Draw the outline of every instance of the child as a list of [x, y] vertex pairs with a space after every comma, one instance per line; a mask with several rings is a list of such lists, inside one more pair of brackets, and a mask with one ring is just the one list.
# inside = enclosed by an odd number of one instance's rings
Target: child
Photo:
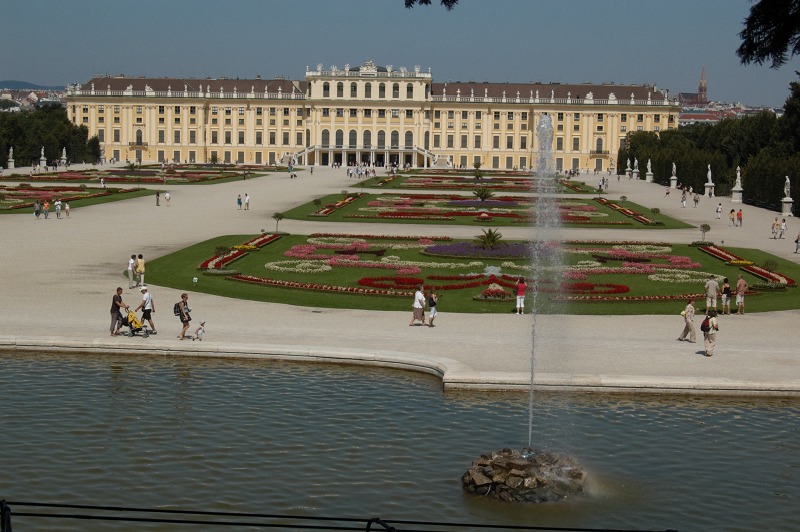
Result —
[[196, 339], [202, 342], [205, 331], [204, 324], [205, 326], [205, 321], [201, 321], [199, 327], [195, 330], [195, 334], [192, 339], [193, 339], [193, 341]]
[[429, 314], [429, 327], [434, 327], [433, 321], [437, 315], [437, 305], [439, 297], [433, 289], [431, 289], [431, 292], [428, 298]]

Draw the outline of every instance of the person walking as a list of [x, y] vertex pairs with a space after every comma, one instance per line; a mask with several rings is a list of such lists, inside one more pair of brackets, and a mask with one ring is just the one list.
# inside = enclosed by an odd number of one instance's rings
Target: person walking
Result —
[[[55, 210], [57, 219], [61, 219], [62, 202], [58, 198], [54, 203]], [[776, 220], [777, 222], [777, 217]]]
[[778, 217], [775, 217], [772, 223], [771, 228], [772, 235], [772, 239], [776, 239], [779, 231], [780, 223]]
[[424, 308], [426, 300], [422, 284], [419, 284], [414, 295], [414, 300], [412, 306], [413, 313], [412, 314], [412, 319], [408, 326], [413, 326], [416, 321], [421, 321], [423, 326], [425, 323]]
[[739, 227], [741, 227], [743, 223], [743, 212], [741, 208], [737, 211], [736, 217], [737, 221]]
[[136, 255], [133, 253], [128, 261], [128, 266], [127, 271], [129, 282], [129, 289], [133, 289], [136, 285], [135, 273], [136, 263]]
[[691, 343], [696, 343], [696, 334], [693, 322], [695, 315], [694, 299], [690, 298], [682, 314], [684, 319], [684, 329], [676, 340], [681, 341], [687, 340]]
[[182, 340], [186, 339], [185, 333], [188, 330], [191, 319], [190, 313], [191, 309], [188, 305], [188, 294], [184, 292], [181, 296], [181, 300], [178, 304], [179, 308], [179, 317], [183, 326], [181, 331], [177, 337]]
[[242, 209], [242, 199], [241, 195], [238, 195], [237, 198], [236, 202], [237, 206], [237, 209], [240, 210]]
[[800, 253], [800, 232], [799, 232], [795, 240], [796, 248], [795, 253], [796, 255], [799, 251]]
[[37, 199], [34, 204], [34, 215], [37, 220], [38, 220], [41, 214], [42, 206], [42, 205], [38, 199]]
[[130, 308], [123, 302], [122, 298], [123, 288], [118, 287], [115, 294], [112, 298], [111, 317], [110, 336], [116, 336], [119, 334], [123, 319], [121, 312], [122, 308], [126, 310]]
[[744, 280], [741, 274], [739, 274], [736, 286], [736, 294], [737, 314], [742, 315], [744, 314], [744, 300], [746, 292], [749, 287], [748, 283]]
[[786, 220], [784, 217], [781, 221], [779, 228], [779, 239], [784, 239], [784, 235], [786, 234], [787, 228]]
[[70, 217], [70, 207], [69, 202], [65, 201], [64, 204], [64, 211], [67, 219], [68, 218]]
[[525, 294], [527, 286], [524, 277], [520, 276], [518, 279], [515, 291], [516, 297], [516, 314], [520, 315], [524, 314], [524, 306]]
[[428, 325], [430, 327], [434, 327], [433, 321], [438, 314], [437, 309], [438, 300], [439, 296], [432, 287], [429, 297], [428, 295], [429, 318]]
[[682, 209], [686, 207], [686, 204], [687, 194], [685, 190], [682, 193], [680, 201]]
[[693, 200], [694, 204], [694, 206], [696, 209], [698, 205], [700, 200], [700, 197], [698, 193], [695, 193], [694, 196]]
[[250, 198], [249, 194], [246, 193], [244, 199], [244, 210], [249, 210]]
[[156, 206], [160, 206], [160, 193], [158, 190], [156, 193]]
[[152, 319], [152, 315], [155, 311], [155, 308], [152, 296], [148, 291], [147, 286], [142, 286], [139, 291], [142, 292], [142, 302], [136, 307], [135, 312], [141, 309], [143, 310], [142, 321], [148, 321], [151, 328], [150, 334], [156, 334], [157, 332]]
[[719, 203], [715, 210], [717, 219], [721, 219], [721, 217], [723, 210], [721, 203]]
[[709, 357], [713, 356], [716, 342], [716, 334], [719, 329], [716, 318], [716, 310], [710, 310], [707, 314], [706, 319], [708, 320], [707, 329], [703, 331], [704, 337], [705, 356]]
[[166, 207], [168, 207], [170, 206], [170, 202], [171, 196], [169, 192], [166, 192], [165, 195]]
[[717, 306], [717, 299], [719, 291], [719, 285], [714, 275], [711, 274], [708, 281], [706, 282], [704, 287], [706, 298], [706, 313], [710, 309], [716, 310]]
[[44, 200], [43, 207], [43, 214], [45, 219], [49, 219], [49, 214], [50, 204], [48, 200]]
[[145, 261], [141, 253], [137, 255], [136, 264], [136, 269], [137, 285], [141, 287], [145, 285]]
[[723, 281], [722, 294], [722, 304], [721, 313], [729, 315], [730, 313], [730, 306], [732, 298], [732, 293], [731, 286], [727, 277], [725, 277]]
[[729, 226], [731, 226], [735, 227], [736, 223], [736, 213], [735, 209], [731, 209], [729, 215]]

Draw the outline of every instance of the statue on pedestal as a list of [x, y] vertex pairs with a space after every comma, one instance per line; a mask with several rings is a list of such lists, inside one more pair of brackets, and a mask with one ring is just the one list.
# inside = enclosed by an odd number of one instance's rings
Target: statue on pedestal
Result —
[[708, 164], [707, 178], [707, 182], [708, 184], [712, 184], [713, 183], [712, 178], [711, 166], [712, 165]]
[[639, 167], [638, 158], [635, 158], [634, 161], [634, 170], [637, 171], [639, 170]]
[[786, 198], [790, 198], [791, 189], [790, 188], [790, 180], [788, 176], [787, 175], [785, 179], [784, 190], [784, 197]]
[[672, 176], [676, 176], [676, 165], [673, 161], [672, 166]]
[[13, 146], [9, 148], [9, 152], [8, 159], [14, 160], [13, 159]]
[[734, 188], [742, 188], [741, 185], [741, 171], [740, 166], [737, 166], [736, 173], [736, 179]]
[[648, 158], [647, 165], [647, 173], [652, 173], [652, 169], [651, 160], [652, 159]]
[[44, 159], [45, 155], [44, 157], [44, 147], [41, 148], [41, 153], [40, 158]]
[[631, 170], [631, 163], [629, 157], [627, 160], [626, 170]]

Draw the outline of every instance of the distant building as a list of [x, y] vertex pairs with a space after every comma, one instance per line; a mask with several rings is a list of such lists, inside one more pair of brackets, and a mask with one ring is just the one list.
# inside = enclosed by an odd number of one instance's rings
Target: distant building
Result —
[[678, 98], [679, 102], [682, 107], [691, 107], [704, 106], [709, 103], [707, 91], [707, 82], [705, 76], [705, 69], [703, 65], [701, 73], [701, 78], [699, 83], [698, 92], [694, 93], [683, 92], [679, 93]]
[[415, 167], [472, 167], [477, 162], [490, 169], [521, 169], [530, 167], [540, 147], [535, 131], [542, 114], [551, 115], [554, 128], [554, 166], [559, 170], [585, 168], [604, 170], [616, 167], [614, 158], [630, 132], [678, 128], [679, 101], [653, 85], [463, 82], [435, 83], [430, 72], [377, 66], [371, 60], [356, 67], [307, 69], [304, 80], [271, 79], [181, 79], [121, 77], [97, 77], [82, 85], [69, 86], [66, 95], [69, 120], [88, 127], [90, 135], [97, 135], [108, 158], [146, 162], [182, 161], [256, 164], [349, 165], [359, 163], [380, 166], [394, 164]]

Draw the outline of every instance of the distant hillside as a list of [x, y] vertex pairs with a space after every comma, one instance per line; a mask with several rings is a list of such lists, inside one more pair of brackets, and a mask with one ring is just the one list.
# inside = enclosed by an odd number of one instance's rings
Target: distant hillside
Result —
[[65, 86], [42, 86], [23, 81], [11, 80], [2, 80], [0, 83], [0, 89], [23, 90], [64, 90]]

